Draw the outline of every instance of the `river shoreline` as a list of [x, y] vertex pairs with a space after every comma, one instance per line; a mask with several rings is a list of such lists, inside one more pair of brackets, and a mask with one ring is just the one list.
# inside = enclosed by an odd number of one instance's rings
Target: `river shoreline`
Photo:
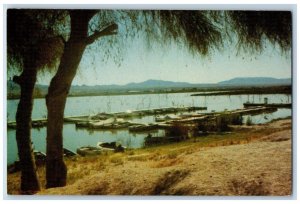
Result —
[[[179, 93], [183, 93], [204, 92], [200, 93], [191, 94], [191, 96], [206, 96], [229, 95], [253, 94], [292, 94], [292, 85], [279, 85], [277, 86], [251, 86], [247, 87], [233, 86], [211, 87], [195, 88], [168, 88], [162, 89], [146, 90], [142, 90], [144, 89], [134, 91], [130, 90], [111, 91], [94, 93], [84, 92], [86, 93], [70, 93], [67, 97], [81, 97], [102, 96], [111, 96], [134, 95], [157, 94], [166, 94]], [[14, 100], [19, 99], [19, 95], [8, 95], [7, 98], [9, 100]], [[45, 94], [43, 95], [34, 96], [35, 99], [45, 99]]]
[[[291, 170], [292, 166], [291, 131], [291, 119], [281, 119], [262, 125], [244, 126], [233, 126], [234, 131], [229, 134], [217, 134], [206, 137], [199, 137], [188, 141], [140, 149], [130, 150], [124, 152], [97, 156], [85, 157], [78, 156], [65, 160], [68, 167], [68, 185], [62, 188], [44, 189], [39, 194], [48, 195], [128, 195], [278, 195], [290, 195], [292, 187]], [[19, 173], [8, 174], [8, 194], [18, 194]], [[38, 170], [43, 187], [45, 183], [44, 177], [45, 171], [42, 165]], [[170, 181], [164, 180], [170, 177]]]

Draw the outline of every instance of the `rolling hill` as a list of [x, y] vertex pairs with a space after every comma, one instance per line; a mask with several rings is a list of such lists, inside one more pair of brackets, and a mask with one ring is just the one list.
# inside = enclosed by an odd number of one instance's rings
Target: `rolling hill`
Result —
[[[157, 80], [152, 79], [137, 83], [130, 83], [123, 85], [97, 85], [93, 86], [81, 85], [82, 86], [76, 85], [72, 86], [70, 90], [70, 95], [74, 96], [85, 95], [119, 94], [129, 93], [131, 91], [141, 91], [166, 90], [168, 89], [177, 90], [189, 88], [189, 89], [196, 88], [204, 88], [208, 89], [215, 88], [221, 88], [241, 86], [241, 87], [258, 86], [270, 86], [287, 85], [291, 85], [291, 78], [279, 79], [268, 77], [239, 77], [217, 83], [206, 84], [202, 83], [198, 83], [178, 82], [171, 81]], [[10, 79], [7, 83], [7, 94], [8, 98], [18, 98], [20, 94], [20, 87], [12, 81]], [[42, 97], [46, 95], [48, 90], [48, 86], [39, 84], [36, 84], [35, 89], [35, 97]]]
[[286, 78], [280, 79], [268, 77], [239, 77], [228, 80], [219, 82], [218, 84], [221, 85], [230, 85], [243, 86], [248, 85], [246, 86], [253, 85], [291, 85], [291, 78]]

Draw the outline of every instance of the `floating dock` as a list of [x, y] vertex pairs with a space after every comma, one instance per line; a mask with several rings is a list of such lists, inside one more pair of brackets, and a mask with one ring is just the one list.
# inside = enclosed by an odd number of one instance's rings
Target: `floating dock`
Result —
[[245, 103], [243, 104], [245, 108], [252, 107], [259, 107], [257, 106], [266, 107], [282, 108], [292, 108], [292, 103], [275, 103], [271, 104], [261, 103]]
[[175, 113], [186, 112], [191, 112], [203, 110], [207, 110], [207, 107], [176, 107], [178, 108], [172, 107], [168, 107], [166, 108], [147, 109], [139, 110], [129, 110], [124, 112], [106, 113], [101, 113], [91, 116], [86, 116], [88, 115], [83, 116], [65, 117], [64, 120], [66, 122], [76, 123], [77, 122], [87, 122], [93, 120], [93, 121], [100, 120], [105, 120], [111, 118], [124, 118], [122, 119], [140, 117], [155, 115], [154, 116], [158, 115], [162, 115]]
[[[207, 110], [207, 107], [195, 107], [179, 107], [175, 108], [171, 107], [163, 108], [150, 109], [136, 110], [129, 110], [124, 112], [106, 113], [101, 113], [94, 115], [90, 115], [70, 116], [64, 117], [64, 122], [69, 123], [73, 123], [77, 124], [77, 127], [90, 127], [96, 129], [116, 129], [125, 128], [134, 124], [121, 124], [119, 123], [111, 126], [107, 125], [99, 125], [97, 126], [89, 125], [90, 122], [97, 122], [112, 118], [121, 118], [125, 119], [137, 117], [141, 117], [155, 115], [161, 115], [174, 113], [187, 112], [198, 111], [203, 110]], [[32, 119], [32, 128], [39, 128], [47, 126], [47, 118], [41, 119]], [[16, 121], [7, 121], [7, 127], [14, 129], [16, 128]]]
[[[273, 103], [273, 106], [265, 107], [267, 106], [249, 106], [246, 108], [229, 111], [206, 113], [193, 113], [186, 115], [179, 115], [175, 117], [168, 117], [168, 119], [147, 124], [138, 123], [134, 123], [130, 121], [131, 118], [136, 116], [141, 117], [151, 115], [157, 116], [158, 115], [166, 115], [170, 113], [187, 112], [194, 112], [198, 110], [206, 110], [206, 107], [193, 107], [171, 108], [164, 108], [144, 110], [132, 111], [113, 113], [100, 113], [96, 115], [92, 116], [83, 116], [65, 117], [64, 121], [68, 123], [75, 123], [77, 128], [81, 128], [106, 130], [127, 129], [131, 132], [144, 132], [162, 129], [167, 129], [171, 127], [176, 123], [184, 124], [188, 125], [192, 123], [199, 123], [203, 121], [213, 120], [222, 117], [232, 118], [241, 116], [246, 115], [255, 115], [265, 113], [275, 112], [277, 108]], [[47, 125], [47, 119], [38, 119], [36, 120], [32, 120], [32, 127], [42, 127]], [[8, 122], [7, 125], [10, 128], [16, 128], [16, 122]]]
[[213, 125], [220, 122], [225, 118], [229, 124], [234, 123], [234, 121], [238, 121], [242, 116], [247, 115], [255, 115], [265, 113], [271, 113], [277, 111], [277, 108], [271, 107], [255, 107], [251, 108], [248, 108], [240, 109], [229, 111], [218, 112], [212, 113], [205, 113], [191, 114], [189, 117], [185, 116], [181, 118], [180, 117], [175, 119], [162, 122], [158, 122], [146, 124], [138, 124], [133, 126], [129, 126], [128, 128], [129, 132], [140, 133], [149, 132], [162, 129], [163, 130], [167, 130], [173, 127], [174, 125], [179, 124], [182, 126], [189, 127], [193, 127], [198, 124], [200, 124], [204, 122], [208, 122], [209, 124]]
[[[43, 127], [47, 125], [47, 119], [43, 119], [45, 118], [41, 119], [33, 119], [31, 123], [32, 128], [39, 128]], [[7, 122], [7, 127], [12, 129], [16, 129], [16, 121], [9, 121], [11, 122]]]

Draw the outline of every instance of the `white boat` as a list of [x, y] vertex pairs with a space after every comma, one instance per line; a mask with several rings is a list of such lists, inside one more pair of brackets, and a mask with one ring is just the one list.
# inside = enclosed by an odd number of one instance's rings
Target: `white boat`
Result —
[[90, 127], [96, 128], [98, 127], [102, 127], [102, 126], [114, 123], [116, 120], [115, 118], [110, 118], [102, 121], [94, 122], [89, 122]]
[[82, 156], [97, 155], [101, 154], [101, 150], [102, 152], [101, 148], [89, 146], [83, 146], [85, 147], [81, 147], [77, 149], [77, 153]]
[[127, 148], [123, 146], [120, 143], [116, 142], [98, 142], [97, 145], [97, 147], [103, 150], [104, 151], [108, 151], [121, 152], [125, 152], [123, 151]]
[[156, 122], [164, 122], [170, 120], [175, 120], [180, 118], [176, 116], [165, 115], [167, 116], [156, 116], [155, 119]]
[[150, 131], [157, 130], [158, 125], [156, 124], [139, 124], [131, 126], [128, 128], [130, 132], [141, 132]]
[[89, 126], [87, 127], [94, 129], [116, 129], [127, 128], [130, 124], [129, 122], [121, 118], [110, 118], [108, 119], [103, 121], [95, 122], [89, 122]]

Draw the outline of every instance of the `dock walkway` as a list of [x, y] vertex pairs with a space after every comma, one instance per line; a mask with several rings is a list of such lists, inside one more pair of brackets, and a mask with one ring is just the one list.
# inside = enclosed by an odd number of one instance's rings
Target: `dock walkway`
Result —
[[[256, 107], [248, 107], [243, 109], [239, 109], [230, 111], [226, 111], [209, 113], [192, 113], [188, 115], [184, 115], [171, 119], [165, 121], [155, 122], [147, 124], [137, 123], [130, 122], [130, 118], [135, 117], [142, 117], [150, 115], [164, 115], [172, 113], [197, 111], [198, 110], [206, 110], [206, 107], [196, 107], [174, 108], [165, 108], [133, 111], [113, 113], [100, 113], [96, 115], [92, 116], [82, 115], [84, 116], [65, 117], [64, 122], [76, 124], [76, 128], [98, 129], [104, 130], [123, 129], [127, 129], [131, 132], [138, 132], [151, 130], [166, 129], [177, 123], [188, 125], [192, 123], [199, 123], [203, 121], [208, 121], [216, 120], [221, 117], [225, 117], [229, 118], [238, 117], [245, 115], [255, 115], [268, 112], [274, 112], [278, 109], [274, 107], [254, 106]], [[38, 119], [32, 121], [32, 127], [42, 127], [47, 125], [47, 119]], [[16, 128], [16, 122], [10, 122], [7, 124], [9, 128]]]

